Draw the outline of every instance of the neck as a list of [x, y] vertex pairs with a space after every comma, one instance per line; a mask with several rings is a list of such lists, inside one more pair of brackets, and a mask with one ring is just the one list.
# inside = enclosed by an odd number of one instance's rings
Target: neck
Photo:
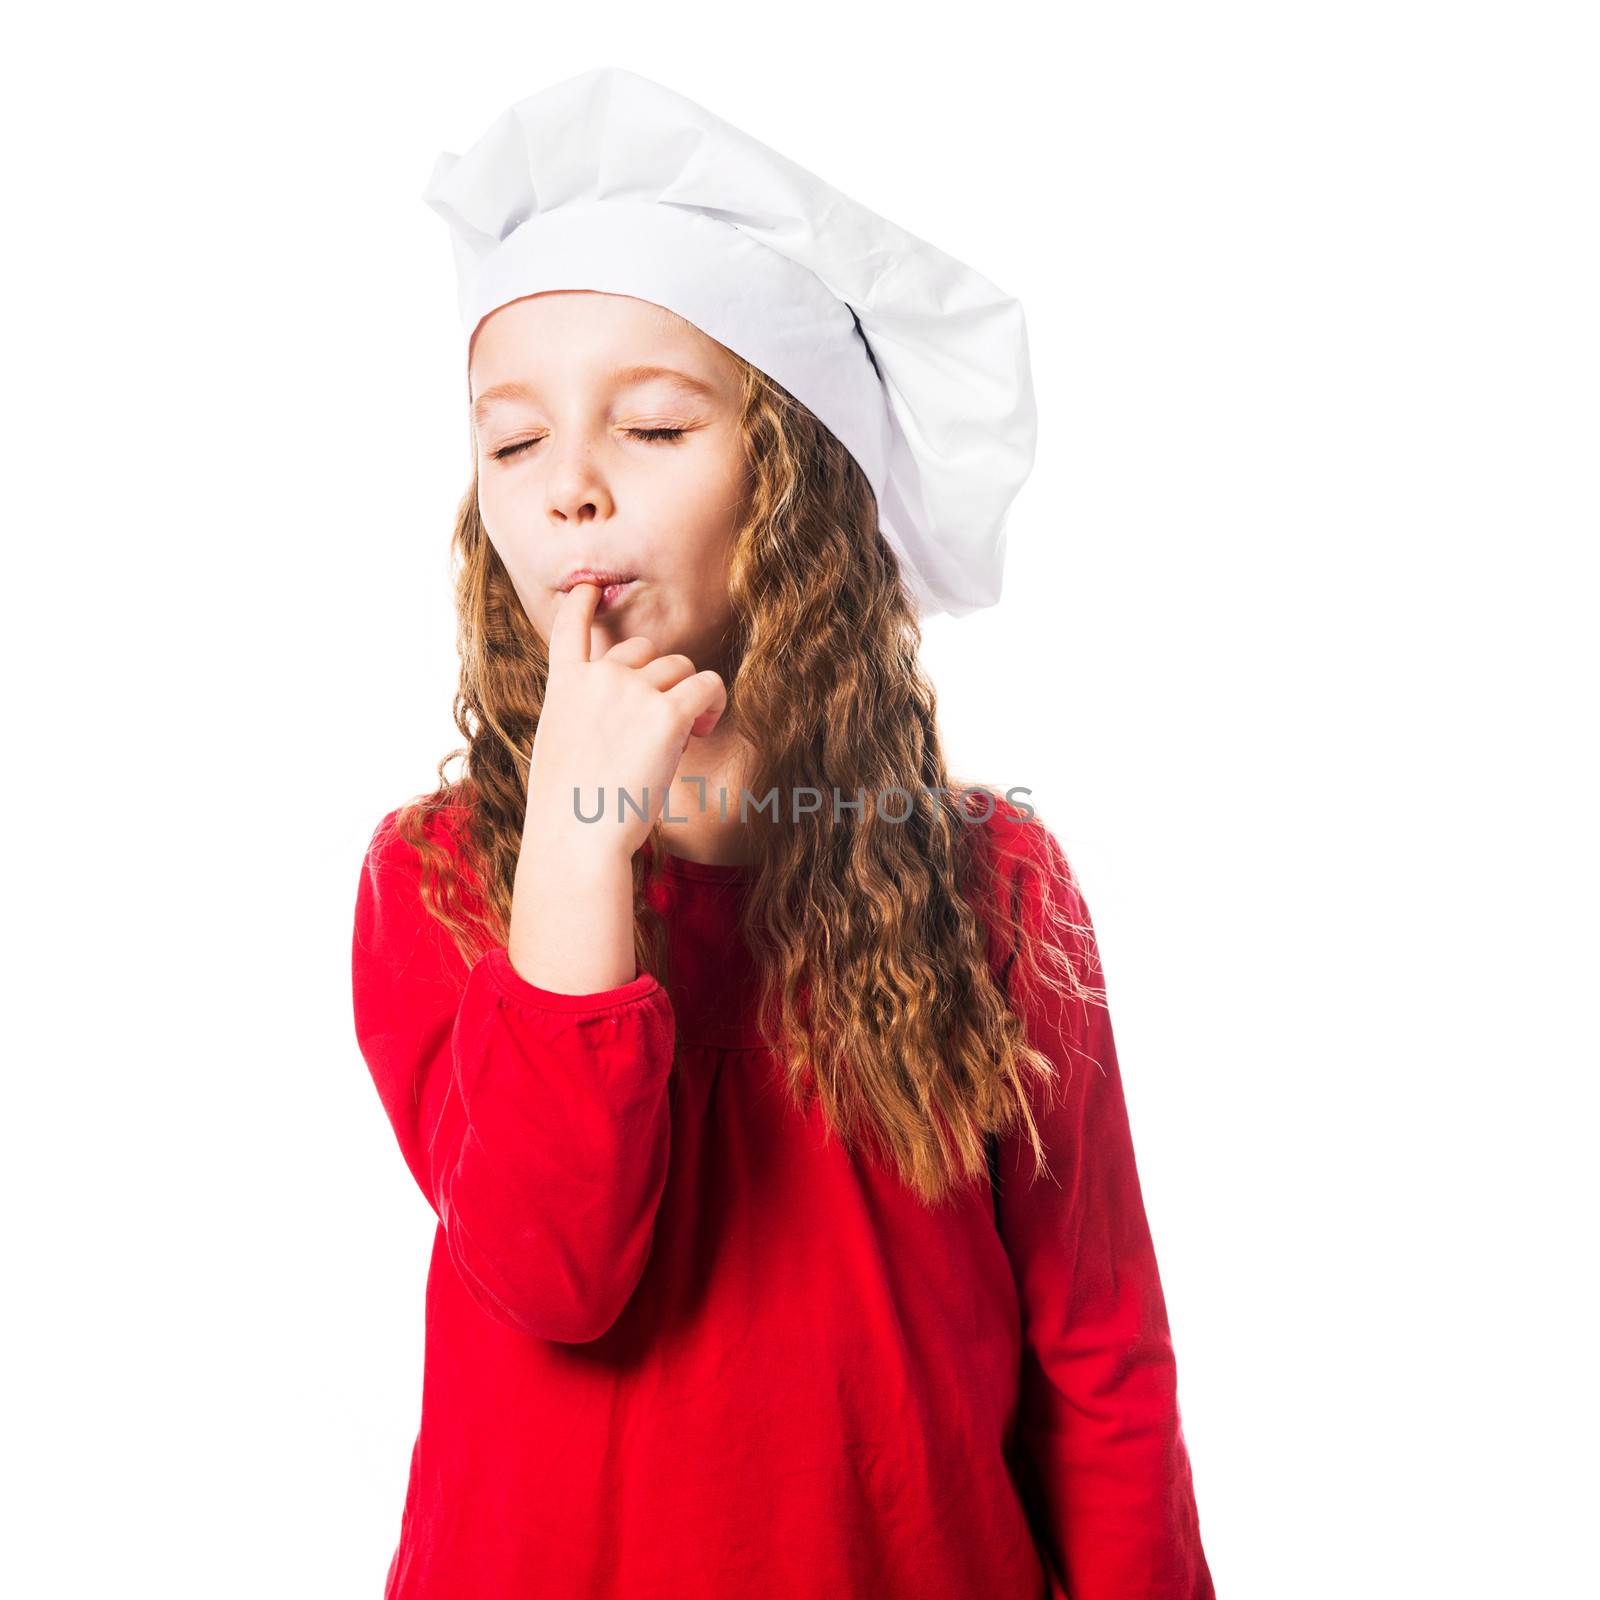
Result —
[[748, 863], [754, 859], [751, 825], [740, 820], [741, 792], [751, 766], [752, 749], [738, 728], [726, 716], [707, 737], [691, 737], [681, 759], [667, 805], [661, 832], [665, 847], [673, 854], [690, 860], [716, 864]]

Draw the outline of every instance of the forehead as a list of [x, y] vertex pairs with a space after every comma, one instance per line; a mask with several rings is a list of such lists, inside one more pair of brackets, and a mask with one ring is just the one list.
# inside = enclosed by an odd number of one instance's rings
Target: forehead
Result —
[[474, 397], [511, 382], [535, 388], [544, 382], [600, 384], [615, 381], [646, 382], [651, 368], [679, 371], [715, 392], [730, 383], [738, 370], [729, 353], [692, 323], [654, 302], [601, 292], [558, 290], [527, 296], [496, 309], [479, 324], [473, 338], [468, 368]]
[[[714, 383], [683, 370], [645, 364], [636, 364], [599, 375], [598, 382], [604, 387], [618, 392], [646, 383], [666, 385], [679, 393], [714, 403], [720, 398], [720, 390]], [[545, 385], [520, 379], [513, 379], [487, 385], [477, 392], [472, 404], [473, 421], [480, 423], [492, 416], [498, 408], [525, 402], [537, 403], [546, 389]]]

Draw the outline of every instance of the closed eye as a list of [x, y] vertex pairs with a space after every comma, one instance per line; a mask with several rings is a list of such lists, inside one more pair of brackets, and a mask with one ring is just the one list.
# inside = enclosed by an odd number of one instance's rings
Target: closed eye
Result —
[[[683, 427], [650, 429], [632, 428], [623, 430], [628, 436], [646, 442], [669, 442], [682, 436], [689, 430]], [[492, 454], [495, 460], [505, 460], [526, 451], [541, 441], [542, 435], [495, 450]]]

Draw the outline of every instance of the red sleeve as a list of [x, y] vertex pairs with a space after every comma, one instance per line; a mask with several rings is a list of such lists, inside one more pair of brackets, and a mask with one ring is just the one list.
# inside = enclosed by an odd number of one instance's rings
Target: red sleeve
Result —
[[648, 971], [615, 988], [574, 996], [536, 987], [515, 971], [503, 946], [490, 949], [469, 969], [419, 898], [420, 859], [397, 832], [392, 811], [379, 823], [366, 852], [357, 895], [351, 956], [356, 1037], [409, 1168], [443, 1226], [449, 1257], [475, 1300], [497, 1320], [534, 1337], [571, 1342], [594, 1340], [612, 1325], [643, 1274], [668, 1166], [670, 1129], [668, 1083], [674, 1055], [675, 1020], [666, 991]]
[[[1213, 1600], [1214, 1590], [1201, 1542], [1189, 1460], [1177, 1403], [1174, 1349], [1141, 1192], [1111, 1025], [1103, 1004], [1059, 999], [1036, 987], [1021, 1004], [1031, 1043], [1050, 1056], [1066, 1081], [1035, 1105], [1050, 1171], [1034, 1180], [1032, 1147], [1020, 1131], [1001, 1141], [999, 1218], [1022, 1300], [1024, 1345], [1019, 1431], [1024, 1486], [1043, 1544], [1072, 1600]], [[1061, 846], [1035, 821], [1024, 828], [1022, 917], [1029, 936], [1037, 936], [1050, 913], [1063, 913], [1085, 931], [1060, 933], [1087, 983], [1103, 984], [1092, 924]], [[1012, 990], [1023, 991], [1019, 966], [1012, 966]]]

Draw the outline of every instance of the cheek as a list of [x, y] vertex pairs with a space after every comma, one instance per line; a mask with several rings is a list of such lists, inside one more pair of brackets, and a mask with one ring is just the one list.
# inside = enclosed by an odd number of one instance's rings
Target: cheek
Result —
[[737, 529], [742, 516], [743, 468], [742, 458], [735, 463], [721, 457], [695, 463], [693, 472], [687, 475], [677, 499], [681, 514], [675, 519], [700, 556], [706, 558], [721, 555]]
[[487, 528], [497, 532], [502, 528], [509, 529], [515, 526], [520, 497], [509, 489], [506, 483], [507, 474], [500, 470], [487, 471], [480, 468], [478, 480], [477, 500], [481, 516]]
[[535, 580], [536, 553], [530, 529], [525, 497], [499, 490], [490, 485], [480, 484], [478, 499], [479, 513], [487, 539], [504, 566], [530, 618], [536, 616], [530, 602], [541, 591]]
[[480, 477], [477, 498], [478, 508], [486, 531], [502, 558], [506, 559], [527, 543], [537, 503], [530, 495], [526, 483], [519, 485], [515, 482], [516, 474], [499, 471]]

